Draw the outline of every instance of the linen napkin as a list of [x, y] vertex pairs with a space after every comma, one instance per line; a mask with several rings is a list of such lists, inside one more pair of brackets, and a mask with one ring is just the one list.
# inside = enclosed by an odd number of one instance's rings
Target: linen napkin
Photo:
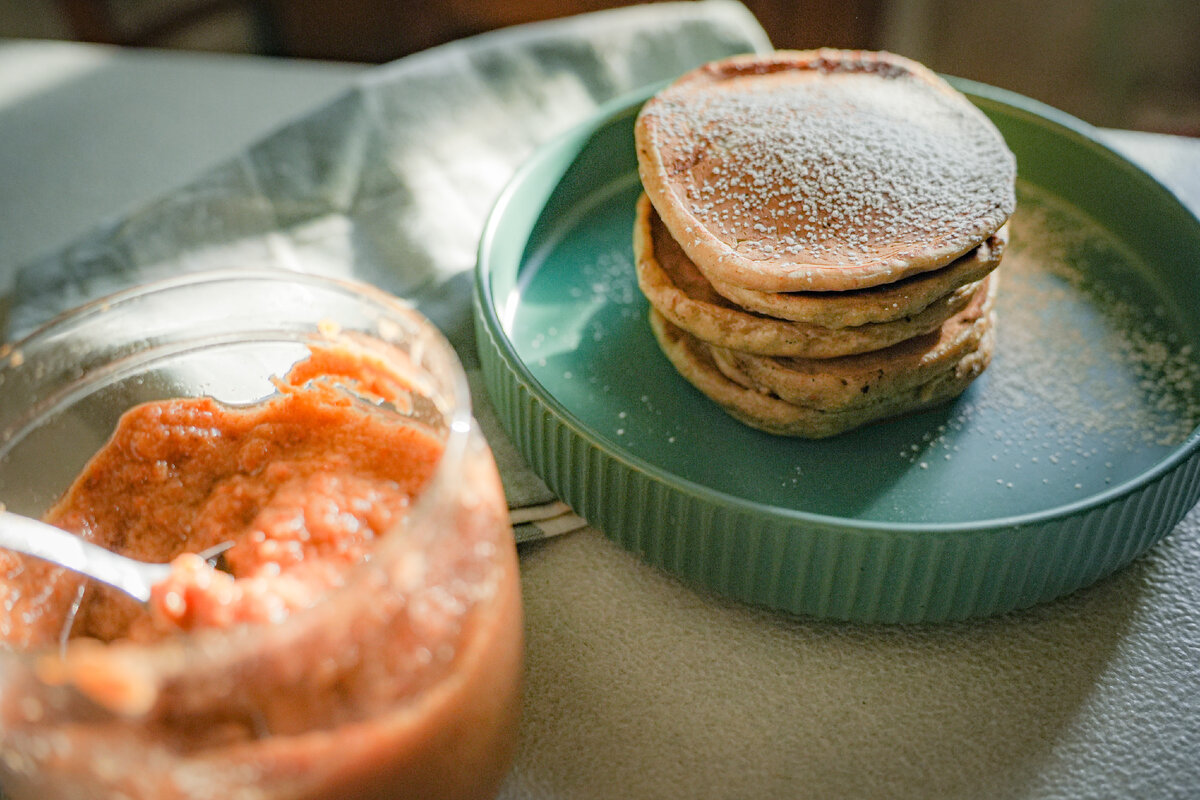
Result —
[[585, 524], [532, 473], [508, 441], [491, 410], [479, 375], [469, 305], [477, 245], [488, 210], [518, 166], [540, 145], [591, 115], [602, 103], [643, 86], [668, 79], [708, 60], [769, 47], [767, 37], [749, 11], [731, 0], [704, 0], [627, 7], [506, 29], [450, 43], [368, 71], [352, 89], [329, 104], [285, 126], [233, 158], [128, 215], [114, 219], [63, 249], [19, 270], [12, 295], [9, 338], [16, 338], [61, 311], [130, 285], [185, 272], [232, 266], [281, 268], [363, 280], [410, 300], [448, 336], [468, 371], [476, 415], [499, 463], [518, 542], [577, 530]]

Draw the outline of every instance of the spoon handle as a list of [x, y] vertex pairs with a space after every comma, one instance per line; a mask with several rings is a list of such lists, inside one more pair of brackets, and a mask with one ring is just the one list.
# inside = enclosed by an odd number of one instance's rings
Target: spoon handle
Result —
[[169, 574], [170, 564], [154, 564], [133, 560], [86, 541], [75, 535], [43, 522], [6, 511], [0, 511], [0, 547], [42, 559], [67, 568], [115, 587], [143, 603], [149, 601], [151, 587]]

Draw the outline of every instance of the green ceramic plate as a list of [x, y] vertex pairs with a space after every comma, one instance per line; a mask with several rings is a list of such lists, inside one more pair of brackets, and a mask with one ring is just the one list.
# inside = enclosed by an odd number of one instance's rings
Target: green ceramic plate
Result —
[[933, 621], [996, 613], [1059, 597], [1128, 564], [1172, 528], [1200, 497], [1200, 223], [1175, 197], [1138, 168], [1103, 146], [1084, 123], [1006, 91], [959, 81], [957, 85], [995, 121], [1019, 160], [1019, 209], [1012, 221], [1012, 243], [1000, 269], [999, 340], [992, 366], [962, 397], [946, 406], [817, 442], [773, 437], [735, 422], [678, 376], [656, 347], [635, 278], [630, 241], [634, 204], [640, 190], [632, 141], [632, 122], [649, 89], [549, 145], [522, 169], [498, 203], [482, 239], [476, 285], [477, 332], [489, 394], [515, 443], [550, 487], [607, 536], [688, 581], [749, 602], [820, 617], [873, 621]]

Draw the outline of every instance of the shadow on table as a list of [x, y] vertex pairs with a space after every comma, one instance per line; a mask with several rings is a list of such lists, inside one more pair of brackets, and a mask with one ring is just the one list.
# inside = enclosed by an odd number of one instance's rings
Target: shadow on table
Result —
[[935, 626], [866, 626], [795, 619], [705, 596], [640, 563], [592, 530], [530, 548], [521, 555], [528, 629], [526, 714], [518, 763], [503, 798], [602, 798], [933, 797], [1024, 796], [1023, 789], [1054, 771], [1058, 779], [1081, 737], [1077, 728], [1122, 646], [1155, 569], [1144, 559], [1110, 579], [1050, 605], [993, 619]]

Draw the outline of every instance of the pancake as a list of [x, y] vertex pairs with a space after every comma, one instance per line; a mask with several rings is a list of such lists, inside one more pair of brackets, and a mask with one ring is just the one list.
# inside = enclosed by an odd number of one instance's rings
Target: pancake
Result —
[[886, 322], [836, 328], [773, 318], [745, 310], [719, 294], [689, 259], [675, 240], [663, 230], [656, 236], [649, 222], [648, 203], [642, 199], [634, 228], [633, 247], [639, 288], [653, 306], [675, 325], [710, 344], [759, 355], [831, 358], [878, 350], [938, 329], [948, 319], [966, 306], [979, 286], [978, 282], [965, 285], [932, 302], [916, 315]]
[[[1000, 264], [1008, 239], [1007, 223], [980, 245], [942, 269], [920, 274], [895, 283], [860, 290], [823, 292], [766, 293], [727, 284], [701, 272], [716, 293], [740, 308], [774, 318], [807, 323], [829, 328], [837, 328], [892, 321], [919, 313], [931, 303], [963, 285], [981, 280]], [[635, 226], [648, 226], [651, 245], [656, 252], [671, 252], [670, 258], [686, 257], [665, 226], [645, 194], [637, 202]]]
[[837, 292], [810, 292], [770, 293], [747, 289], [722, 282], [712, 276], [706, 276], [716, 292], [746, 310], [782, 319], [805, 322], [834, 328], [890, 321], [919, 313], [931, 303], [961, 286], [981, 280], [1000, 264], [1008, 239], [1007, 223], [983, 243], [944, 268], [919, 274], [896, 282], [866, 289]]
[[820, 360], [764, 357], [708, 346], [714, 363], [725, 376], [747, 388], [773, 395], [790, 404], [830, 410], [854, 408], [873, 404], [880, 398], [903, 393], [928, 382], [978, 349], [983, 338], [994, 325], [994, 307], [998, 281], [995, 273], [985, 279], [985, 288], [976, 293], [967, 307], [944, 323], [938, 331], [910, 339], [883, 350], [841, 358]]
[[888, 396], [877, 396], [872, 403], [845, 409], [825, 410], [788, 403], [777, 397], [744, 387], [726, 377], [714, 363], [707, 347], [650, 308], [650, 324], [661, 349], [679, 373], [701, 392], [719, 405], [732, 417], [749, 426], [777, 435], [816, 439], [837, 435], [866, 424], [936, 406], [961, 394], [989, 365], [994, 345], [994, 332], [989, 328], [984, 334], [978, 348], [925, 383]]
[[923, 65], [892, 54], [824, 49], [741, 56], [711, 63], [685, 74], [642, 106], [635, 127], [639, 174], [646, 192], [668, 229], [694, 263], [724, 283], [765, 292], [838, 291], [867, 288], [942, 268], [984, 242], [1007, 221], [1015, 206], [1015, 160], [994, 125], [961, 94]]

